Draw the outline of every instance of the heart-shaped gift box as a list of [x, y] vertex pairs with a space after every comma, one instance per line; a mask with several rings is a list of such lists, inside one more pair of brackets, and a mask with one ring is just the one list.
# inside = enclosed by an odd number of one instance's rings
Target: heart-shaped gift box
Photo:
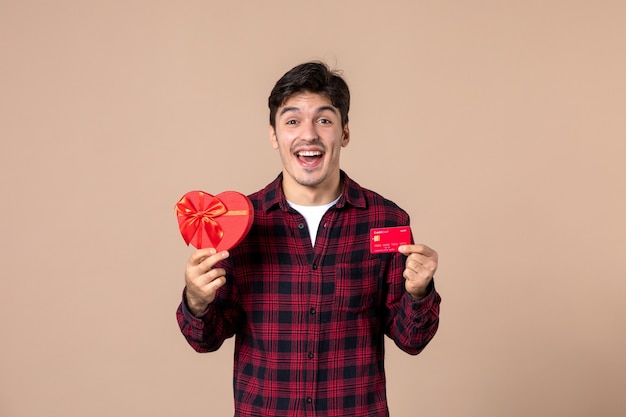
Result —
[[218, 250], [229, 250], [241, 242], [251, 228], [254, 216], [252, 202], [244, 195], [234, 191], [227, 191], [214, 196], [202, 191], [192, 191], [185, 194], [175, 205], [180, 232], [187, 245], [191, 244], [198, 249], [212, 247]]

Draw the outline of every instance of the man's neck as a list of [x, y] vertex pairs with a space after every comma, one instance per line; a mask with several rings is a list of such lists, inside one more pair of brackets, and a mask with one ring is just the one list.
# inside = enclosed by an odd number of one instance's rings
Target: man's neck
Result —
[[343, 189], [343, 185], [339, 177], [334, 184], [327, 184], [315, 186], [310, 186], [302, 185], [283, 179], [283, 191], [287, 200], [295, 204], [305, 206], [318, 206], [330, 203], [337, 199], [340, 195]]

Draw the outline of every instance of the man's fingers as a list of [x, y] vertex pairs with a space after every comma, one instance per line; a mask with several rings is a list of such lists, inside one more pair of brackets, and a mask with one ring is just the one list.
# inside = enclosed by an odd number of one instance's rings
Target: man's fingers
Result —
[[212, 249], [212, 254], [208, 257], [206, 257], [200, 261], [197, 265], [200, 270], [205, 272], [210, 270], [216, 264], [220, 261], [228, 257], [229, 253], [226, 251], [222, 251], [218, 253], [215, 252], [215, 249]]
[[191, 255], [187, 263], [185, 273], [186, 289], [186, 297], [188, 305], [193, 314], [199, 314], [206, 309], [206, 306], [212, 302], [215, 298], [217, 290], [226, 283], [225, 269], [213, 267], [218, 263], [230, 255], [227, 251], [218, 252], [213, 248], [198, 249]]
[[201, 275], [194, 277], [186, 276], [186, 287], [187, 289], [186, 296], [189, 306], [195, 314], [198, 314], [206, 309], [206, 306], [212, 302], [215, 298], [217, 290], [226, 283], [226, 279], [225, 275], [226, 271], [222, 268], [214, 268]]
[[414, 253], [423, 255], [429, 257], [437, 257], [437, 252], [425, 245], [421, 244], [414, 244], [410, 245], [403, 245], [398, 248], [399, 252], [400, 252], [406, 255], [412, 254]]
[[208, 248], [195, 251], [191, 256], [186, 267], [185, 276], [187, 281], [194, 281], [205, 274], [212, 270], [215, 264], [229, 256], [228, 251], [222, 251], [218, 253], [212, 248]]
[[225, 276], [225, 270], [221, 268], [214, 268], [199, 276], [196, 281], [196, 285], [200, 287], [205, 286], [210, 283], [219, 278]]
[[212, 293], [214, 294], [216, 291], [226, 283], [226, 279], [224, 275], [222, 275], [214, 279], [208, 284], [206, 289]]
[[424, 280], [428, 281], [432, 278], [436, 271], [438, 264], [438, 256], [437, 252], [425, 245], [421, 244], [415, 244], [413, 245], [405, 245], [399, 248], [399, 251], [407, 256], [403, 275], [406, 280], [416, 282]]
[[216, 250], [213, 248], [206, 248], [202, 249], [199, 249], [193, 252], [190, 257], [188, 263], [190, 265], [197, 265], [203, 261], [207, 258], [216, 253]]
[[417, 267], [421, 266], [428, 267], [437, 266], [437, 260], [435, 257], [431, 257], [415, 253], [411, 253], [407, 258], [406, 262], [407, 266], [413, 266]]

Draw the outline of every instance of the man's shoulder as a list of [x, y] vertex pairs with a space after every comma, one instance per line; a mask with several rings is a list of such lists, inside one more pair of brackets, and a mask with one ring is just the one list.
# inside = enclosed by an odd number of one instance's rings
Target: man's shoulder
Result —
[[252, 193], [247, 196], [251, 201], [255, 210], [258, 210], [272, 205], [278, 203], [281, 198], [281, 175], [280, 175], [265, 186], [257, 191]]
[[406, 211], [393, 201], [380, 193], [368, 188], [362, 186], [355, 181], [351, 179], [346, 174], [345, 178], [346, 184], [346, 190], [348, 201], [352, 201], [356, 202], [360, 200], [365, 203], [362, 207], [382, 213], [387, 213], [396, 216], [405, 216], [407, 215]]
[[402, 208], [392, 200], [388, 198], [377, 192], [367, 188], [362, 188], [363, 195], [368, 203], [368, 206], [372, 206], [381, 207], [387, 208], [391, 210], [398, 210], [404, 212]]

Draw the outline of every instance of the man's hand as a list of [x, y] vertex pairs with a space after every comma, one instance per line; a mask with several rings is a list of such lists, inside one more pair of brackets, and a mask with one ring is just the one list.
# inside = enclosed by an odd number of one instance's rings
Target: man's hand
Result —
[[422, 244], [417, 244], [413, 245], [403, 245], [398, 248], [399, 252], [407, 256], [403, 275], [405, 279], [405, 287], [408, 293], [415, 299], [423, 299], [427, 294], [429, 285], [432, 280], [438, 265], [438, 255], [436, 251]]
[[226, 283], [225, 270], [221, 268], [212, 268], [216, 263], [228, 257], [229, 253], [225, 251], [217, 253], [215, 249], [211, 248], [206, 248], [195, 251], [188, 260], [185, 273], [187, 305], [192, 313], [197, 316], [203, 313], [215, 298], [217, 290]]

